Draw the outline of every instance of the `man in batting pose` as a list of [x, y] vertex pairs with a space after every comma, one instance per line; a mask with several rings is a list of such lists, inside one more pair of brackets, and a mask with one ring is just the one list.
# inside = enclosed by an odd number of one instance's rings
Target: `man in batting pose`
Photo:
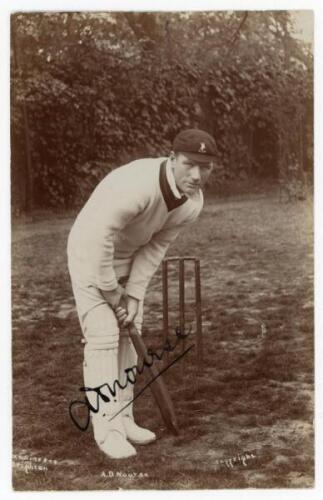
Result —
[[126, 389], [118, 390], [114, 397], [109, 389], [117, 379], [124, 386], [127, 378], [125, 370], [136, 365], [137, 357], [126, 328], [133, 321], [140, 333], [143, 319], [143, 301], [147, 286], [162, 260], [170, 244], [182, 230], [197, 218], [203, 206], [203, 197], [201, 189], [212, 171], [216, 148], [215, 140], [207, 133], [198, 129], [189, 129], [181, 132], [175, 138], [170, 158], [145, 159], [137, 160], [112, 171], [98, 185], [77, 217], [69, 236], [68, 245], [68, 263], [76, 305], [85, 343], [83, 368], [84, 386], [88, 388], [96, 388], [105, 384], [107, 401], [98, 400], [95, 392], [87, 391], [86, 395], [93, 408], [99, 407], [99, 411], [90, 413], [95, 439], [100, 449], [111, 458], [125, 458], [135, 455], [136, 451], [131, 443], [144, 444], [152, 442], [156, 437], [154, 433], [137, 425], [133, 418], [132, 404], [128, 405], [117, 417], [111, 418], [122, 408], [133, 399], [133, 384], [127, 384]]

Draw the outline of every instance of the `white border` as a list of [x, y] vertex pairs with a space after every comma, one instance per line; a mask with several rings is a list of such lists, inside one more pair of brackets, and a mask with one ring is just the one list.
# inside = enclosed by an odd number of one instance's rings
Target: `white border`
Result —
[[[13, 492], [11, 488], [11, 351], [10, 318], [10, 184], [9, 87], [9, 21], [11, 12], [20, 11], [67, 11], [150, 10], [303, 10], [314, 10], [315, 14], [315, 188], [316, 195], [315, 206], [315, 266], [316, 310], [315, 314], [316, 336], [315, 344], [316, 384], [316, 485], [314, 490], [233, 490], [193, 491], [178, 491], [175, 495], [190, 498], [196, 495], [200, 497], [237, 498], [243, 499], [249, 497], [269, 499], [278, 495], [284, 498], [303, 499], [319, 498], [323, 494], [322, 471], [323, 463], [322, 454], [323, 390], [322, 386], [323, 360], [322, 342], [319, 336], [323, 321], [322, 307], [323, 301], [322, 287], [323, 277], [322, 266], [319, 261], [319, 256], [322, 249], [323, 225], [319, 223], [319, 216], [323, 211], [321, 196], [323, 180], [322, 168], [323, 164], [322, 151], [322, 96], [323, 82], [321, 65], [323, 44], [323, 10], [318, 1], [294, 0], [271, 1], [267, 0], [221, 0], [215, 1], [197, 0], [175, 0], [170, 3], [159, 0], [152, 1], [144, 0], [115, 0], [111, 1], [95, 0], [80, 0], [76, 1], [64, 0], [24, 0], [11, 0], [6, 6], [0, 5], [0, 88], [1, 94], [0, 133], [0, 163], [1, 167], [0, 216], [1, 237], [0, 252], [0, 359], [1, 401], [0, 424], [2, 430], [0, 452], [0, 492], [7, 497], [15, 496], [38, 497], [53, 494], [63, 498], [67, 495], [78, 494], [100, 495], [105, 494], [121, 496], [118, 492], [51, 492]], [[122, 498], [129, 495], [139, 498], [151, 496], [152, 492], [121, 492]], [[172, 495], [176, 493], [154, 491], [153, 496]]]
[[30, 0], [27, 2], [23, 0], [11, 0], [9, 6], [1, 7], [1, 11], [9, 12], [18, 11], [31, 11], [35, 10], [44, 11], [78, 11], [82, 10], [89, 11], [105, 11], [114, 10], [118, 11], [122, 10], [135, 11], [157, 11], [163, 10], [167, 11], [186, 10], [280, 10], [321, 10], [317, 5], [316, 0], [212, 0], [175, 0], [170, 3], [164, 0], [156, 0], [153, 2], [150, 0], [73, 0]]

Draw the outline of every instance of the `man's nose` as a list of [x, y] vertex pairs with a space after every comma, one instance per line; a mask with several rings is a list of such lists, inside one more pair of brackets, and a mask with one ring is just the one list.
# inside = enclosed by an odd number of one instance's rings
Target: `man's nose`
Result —
[[192, 180], [195, 182], [199, 182], [201, 179], [201, 175], [200, 168], [197, 164], [196, 166], [194, 166], [191, 172], [192, 176]]

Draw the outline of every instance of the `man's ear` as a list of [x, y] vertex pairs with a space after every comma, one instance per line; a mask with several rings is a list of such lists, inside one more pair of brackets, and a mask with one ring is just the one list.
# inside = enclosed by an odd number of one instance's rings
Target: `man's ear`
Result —
[[175, 155], [174, 151], [170, 151], [170, 157], [171, 161], [174, 161], [176, 159], [176, 155]]

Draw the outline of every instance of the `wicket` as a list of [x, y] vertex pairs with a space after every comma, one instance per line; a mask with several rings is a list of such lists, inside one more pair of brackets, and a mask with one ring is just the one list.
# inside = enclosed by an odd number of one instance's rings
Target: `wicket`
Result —
[[163, 304], [163, 332], [164, 342], [167, 341], [169, 334], [169, 308], [168, 279], [169, 263], [178, 261], [179, 271], [179, 334], [183, 336], [183, 340], [182, 347], [184, 352], [185, 346], [185, 337], [186, 333], [185, 324], [185, 262], [194, 262], [195, 282], [195, 302], [194, 306], [195, 310], [197, 358], [196, 359], [199, 373], [202, 367], [203, 359], [202, 319], [201, 296], [200, 263], [199, 259], [195, 257], [189, 256], [179, 257], [176, 256], [165, 258], [162, 263], [162, 282]]

